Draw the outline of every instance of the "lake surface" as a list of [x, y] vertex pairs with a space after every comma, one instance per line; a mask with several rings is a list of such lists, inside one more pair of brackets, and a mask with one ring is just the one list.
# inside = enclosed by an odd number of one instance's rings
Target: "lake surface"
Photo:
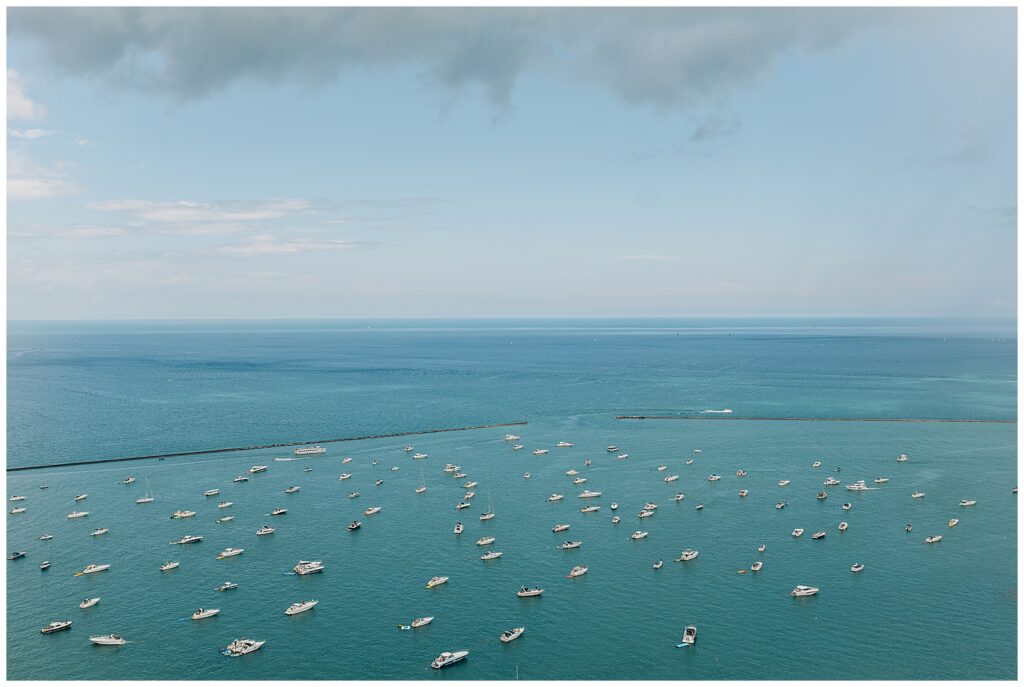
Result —
[[[1017, 428], [1015, 424], [616, 420], [615, 415], [698, 415], [729, 408], [733, 417], [1016, 419], [1016, 326], [1014, 322], [916, 320], [575, 320], [423, 321], [8, 323], [8, 467], [524, 420], [520, 427], [329, 444], [325, 455], [284, 463], [290, 448], [9, 473], [8, 494], [26, 494], [26, 513], [8, 516], [8, 549], [29, 552], [7, 566], [9, 679], [515, 679], [783, 679], [942, 678], [1011, 679], [1016, 677]], [[829, 475], [848, 483], [886, 475], [891, 481], [863, 493], [832, 486], [825, 501], [814, 498]], [[240, 659], [217, 653], [237, 636], [267, 640], [262, 650]], [[442, 672], [428, 668], [437, 653], [470, 649], [469, 659]], [[87, 636], [115, 632], [132, 641], [123, 648], [91, 647]], [[324, 560], [324, 574], [301, 577], [288, 574], [299, 559]], [[321, 602], [312, 612], [285, 617], [289, 603], [311, 597]], [[72, 630], [44, 637], [38, 628], [55, 619], [73, 619]], [[466, 480], [478, 481], [471, 509], [455, 512]], [[695, 648], [674, 648], [686, 624], [700, 628]], [[196, 623], [186, 618], [199, 606], [222, 608], [220, 616]], [[524, 636], [508, 645], [497, 641], [502, 629], [526, 625]], [[822, 588], [816, 597], [793, 599], [788, 593], [798, 583]], [[425, 628], [404, 632], [397, 627], [425, 614], [437, 618]], [[514, 593], [523, 584], [546, 588], [542, 598], [518, 599]], [[242, 484], [231, 480], [254, 463], [271, 467]], [[73, 577], [89, 562], [113, 564], [109, 572]], [[189, 533], [205, 536], [200, 544], [174, 547], [167, 542]], [[442, 471], [446, 462], [461, 465], [467, 477], [456, 480]], [[246, 548], [243, 555], [219, 561], [216, 553], [229, 546]], [[428, 591], [424, 583], [434, 575], [450, 575], [450, 583]], [[660, 505], [654, 518], [636, 518], [648, 499]], [[685, 547], [701, 551], [694, 562], [672, 562]], [[193, 520], [168, 518], [179, 507], [199, 512]], [[157, 501], [136, 506], [149, 481]], [[563, 577], [576, 564], [591, 569], [577, 580]], [[485, 547], [504, 552], [499, 560], [479, 561]], [[279, 527], [272, 537], [254, 536], [263, 523]], [[736, 574], [757, 559], [765, 563], [759, 573]], [[577, 486], [564, 472], [574, 467], [588, 482]], [[502, 439], [507, 431], [521, 436], [522, 451]], [[100, 595], [98, 606], [80, 611], [79, 600]], [[566, 538], [584, 542], [578, 550], [556, 549]], [[181, 560], [180, 569], [160, 573], [164, 560]], [[586, 488], [603, 492], [596, 500], [576, 498]], [[621, 460], [604, 449], [611, 443], [630, 455]], [[240, 584], [236, 591], [214, 591], [226, 579]], [[490, 548], [474, 543], [486, 533], [498, 538]], [[74, 508], [91, 512], [87, 519], [65, 519]], [[412, 461], [406, 442], [430, 457]], [[498, 517], [479, 522], [490, 501]], [[550, 532], [558, 521], [573, 525], [567, 533]], [[639, 542], [628, 538], [637, 528], [651, 533]], [[364, 523], [356, 533], [344, 529], [356, 517]], [[579, 513], [589, 502], [602, 506], [598, 513]], [[922, 543], [929, 534], [945, 535], [939, 544]], [[611, 524], [613, 500], [623, 522]]]

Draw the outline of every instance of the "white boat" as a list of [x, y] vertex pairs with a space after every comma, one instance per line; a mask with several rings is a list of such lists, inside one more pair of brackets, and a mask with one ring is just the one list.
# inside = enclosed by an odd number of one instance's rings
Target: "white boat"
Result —
[[186, 510], [177, 510], [169, 517], [172, 519], [181, 519], [193, 517], [196, 515], [196, 511]]
[[620, 523], [621, 519], [619, 516], [614, 516], [611, 521], [613, 523], [611, 524], [616, 524]]
[[12, 502], [24, 501], [27, 497], [20, 495], [13, 495], [9, 497], [9, 501]]
[[582, 543], [581, 541], [565, 541], [557, 547], [564, 550], [574, 549], [580, 547]]
[[704, 508], [704, 504], [699, 502], [695, 509], [695, 510], [699, 511], [702, 511]]
[[180, 540], [170, 542], [171, 544], [175, 544], [182, 545], [201, 542], [203, 538], [202, 536], [194, 535], [186, 535], [179, 539]]
[[326, 449], [320, 446], [315, 446], [311, 447], [306, 447], [295, 449], [293, 452], [296, 456], [313, 455], [323, 454], [326, 453]]
[[657, 561], [652, 565], [653, 569], [659, 569], [663, 566], [663, 562], [664, 561], [661, 560]]
[[489, 520], [495, 517], [495, 511], [494, 513], [489, 493], [488, 506], [488, 510], [484, 513], [479, 516], [480, 521], [484, 521]]
[[524, 448], [524, 445], [520, 444], [516, 444], [511, 448], [514, 450], [520, 450]]
[[924, 543], [937, 543], [943, 539], [943, 535], [934, 535], [926, 538]]
[[612, 453], [619, 451], [619, 447], [614, 445], [609, 445], [606, 449], [607, 452]]
[[464, 650], [448, 652], [448, 651], [443, 652], [431, 662], [431, 667], [435, 669], [441, 669], [463, 660], [467, 657], [470, 651]]
[[284, 493], [289, 494], [295, 493], [299, 492], [301, 488], [298, 486], [294, 486], [294, 485], [289, 487], [284, 490]]
[[948, 524], [949, 527], [955, 527], [959, 522], [959, 520], [955, 518], [949, 520], [947, 524]]
[[319, 573], [324, 570], [324, 564], [320, 561], [310, 561], [300, 560], [293, 568], [294, 572], [299, 575], [304, 575], [308, 574]]
[[39, 542], [40, 541], [46, 541], [54, 539], [52, 534], [45, 534], [38, 537]]
[[209, 497], [219, 495], [220, 491], [219, 489], [209, 489], [204, 492], [204, 496]]
[[737, 470], [736, 475], [738, 477], [743, 477], [747, 475], [747, 473], [745, 470], [739, 469], [741, 470]]
[[748, 491], [749, 490], [743, 489], [738, 492], [738, 496], [742, 498], [748, 496]]
[[146, 480], [146, 488], [145, 495], [139, 498], [134, 501], [138, 504], [145, 504], [154, 502], [155, 498], [152, 493], [150, 484], [148, 478]]
[[89, 564], [82, 570], [75, 573], [75, 576], [79, 576], [107, 571], [111, 566], [111, 564]]
[[824, 486], [834, 486], [840, 484], [839, 480], [836, 479], [832, 477], [830, 477], [823, 481]]
[[567, 524], [556, 524], [552, 529], [553, 532], [556, 533], [564, 531], [570, 529], [571, 525]]
[[231, 501], [226, 501], [219, 503], [217, 507], [220, 509], [224, 509], [233, 506], [233, 502]]
[[404, 450], [406, 452], [412, 452], [414, 449], [415, 448], [411, 445], [405, 445]]
[[65, 621], [55, 621], [51, 622], [40, 630], [42, 634], [49, 634], [69, 629], [73, 621], [67, 620]]
[[423, 493], [427, 490], [427, 486], [421, 485], [422, 486], [418, 487], [413, 491], [418, 494]]
[[343, 481], [348, 479], [352, 477], [352, 473], [345, 472], [347, 473], [341, 473], [339, 477], [339, 480]]
[[617, 455], [617, 459], [621, 459], [619, 460], [625, 459], [629, 457], [629, 453], [622, 453]]
[[813, 540], [818, 540], [823, 538], [827, 535], [825, 531], [818, 531], [811, 535]]
[[10, 514], [19, 514], [23, 513], [27, 511], [27, 508], [23, 507], [16, 507], [18, 508], [14, 508], [9, 511]]
[[712, 474], [708, 476], [707, 480], [710, 481], [717, 481], [721, 479], [719, 475], [715, 474]]
[[679, 475], [669, 475], [664, 478], [663, 482], [669, 483], [675, 481], [679, 479]]
[[239, 475], [239, 476], [234, 477], [233, 482], [237, 483], [250, 481], [249, 480], [249, 476]]
[[532, 451], [533, 456], [534, 455], [543, 455], [549, 452], [549, 449], [536, 449]]
[[596, 512], [600, 510], [600, 506], [595, 505], [589, 506], [581, 508], [580, 512], [585, 513]]
[[819, 500], [823, 500], [827, 498], [828, 494], [823, 491], [819, 491], [816, 497]]
[[976, 500], [972, 500], [964, 499], [959, 502], [959, 505], [963, 507], [972, 506], [976, 504]]
[[226, 648], [222, 650], [222, 654], [232, 657], [237, 657], [251, 653], [261, 648], [266, 642], [242, 638], [232, 641]]
[[765, 551], [766, 547], [766, 545], [764, 544], [762, 544], [757, 547], [757, 551], [760, 553], [762, 553]]
[[413, 459], [419, 460], [420, 459], [424, 459], [428, 457], [428, 454], [422, 453], [418, 453], [414, 454]]
[[176, 561], [170, 561], [166, 562], [160, 566], [160, 571], [166, 571], [174, 569], [180, 567], [180, 562]]
[[787, 479], [782, 479], [784, 480], [779, 480], [777, 484], [781, 487], [785, 487], [791, 483], [791, 481]]
[[687, 465], [689, 465], [693, 464], [694, 460], [692, 459], [688, 459], [686, 462]]
[[431, 616], [415, 618], [410, 624], [410, 628], [413, 629], [419, 628], [427, 625], [431, 623], [435, 618]]
[[588, 572], [589, 568], [582, 566], [576, 566], [568, 573], [567, 577], [572, 578], [578, 577], [583, 575]]
[[575, 476], [579, 474], [579, 472], [575, 469], [571, 469], [567, 471], [566, 470], [565, 475], [570, 476]]
[[814, 461], [812, 465], [813, 468], [820, 468], [822, 464], [821, 461]]
[[908, 458], [906, 454], [901, 454], [896, 458], [896, 462], [907, 462]]
[[345, 528], [349, 531], [354, 531], [361, 528], [362, 524], [361, 521], [354, 520]]
[[697, 629], [695, 625], [690, 625], [684, 628], [684, 633], [677, 647], [691, 646], [695, 644], [697, 633]]
[[648, 536], [648, 532], [644, 531], [637, 530], [629, 537], [633, 540], [639, 540], [644, 538]]
[[88, 598], [79, 603], [79, 609], [86, 609], [96, 605], [102, 599], [99, 597], [95, 597], [93, 598]]
[[848, 529], [848, 523], [844, 521], [840, 522], [838, 527], [839, 531], [844, 532]]
[[610, 506], [610, 508], [612, 511], [616, 511], [617, 510], [619, 506], [617, 502], [612, 502]]
[[221, 552], [217, 557], [218, 560], [221, 560], [230, 557], [238, 556], [244, 553], [244, 549], [240, 548], [236, 548], [228, 547]]
[[507, 643], [513, 641], [523, 634], [525, 627], [516, 627], [502, 632], [500, 636], [500, 642]]
[[320, 602], [317, 600], [310, 600], [306, 601], [301, 601], [291, 604], [285, 612], [286, 615], [294, 615], [308, 611], [315, 607]]
[[255, 474], [267, 471], [268, 466], [264, 465], [254, 465], [248, 469], [248, 474]]
[[[342, 459], [341, 463], [343, 464], [347, 464], [352, 462], [352, 457], [348, 456]], [[374, 464], [377, 464], [377, 461], [374, 461]]]
[[279, 507], [272, 510], [270, 514], [272, 516], [276, 516], [283, 515], [287, 513], [287, 508]]
[[486, 561], [498, 558], [502, 556], [502, 552], [496, 551], [489, 551], [480, 557], [481, 560]]
[[570, 442], [563, 441], [559, 441], [556, 445], [556, 447], [564, 448], [566, 447], [570, 447], [574, 446], [574, 444]]
[[665, 465], [660, 465], [658, 466], [657, 466], [656, 470], [660, 472], [667, 470], [667, 466]]
[[436, 576], [431, 578], [428, 582], [426, 586], [429, 589], [446, 583], [449, 581], [449, 577], [445, 576]]
[[375, 481], [375, 485], [377, 486], [381, 486], [383, 484], [384, 480], [383, 479], [379, 479]]
[[216, 590], [222, 592], [226, 591], [236, 589], [238, 588], [238, 584], [228, 581], [226, 581], [220, 585]]
[[463, 524], [461, 522], [457, 522], [453, 530], [456, 535], [460, 534], [463, 532], [464, 528]]
[[265, 525], [255, 532], [257, 536], [263, 536], [273, 534], [276, 530], [276, 528], [266, 525]]
[[364, 515], [367, 516], [374, 515], [382, 510], [382, 506], [374, 506], [368, 508], [364, 511]]
[[841, 505], [842, 510], [847, 511], [851, 510], [853, 504], [849, 503], [845, 503]]
[[531, 477], [531, 473], [529, 472], [525, 472], [523, 476], [525, 480], [526, 479], [530, 479]]
[[67, 514], [67, 519], [76, 519], [88, 516], [90, 512], [84, 511], [73, 511]]
[[845, 488], [850, 491], [862, 491], [870, 489], [866, 485], [862, 479], [852, 484], [845, 485]]
[[562, 500], [565, 496], [561, 494], [553, 494], [546, 498], [549, 502], [553, 502]]
[[922, 498], [926, 495], [925, 494], [924, 492], [913, 492], [912, 494], [912, 498], [917, 499]]
[[696, 559], [699, 555], [699, 551], [687, 549], [681, 552], [679, 558], [675, 559], [675, 562], [684, 562]]
[[199, 620], [215, 616], [220, 613], [220, 609], [209, 609], [199, 608], [192, 614], [191, 619], [194, 620]]
[[861, 571], [864, 569], [864, 565], [860, 563], [854, 563], [851, 567], [851, 571], [856, 573]]
[[463, 488], [468, 490], [473, 488], [477, 486], [479, 482], [475, 481], [469, 481], [469, 482], [464, 483]]
[[776, 509], [780, 510], [785, 508], [786, 504], [785, 502], [779, 502], [775, 504], [775, 509]]
[[359, 492], [351, 492], [348, 496], [348, 498], [356, 498], [360, 496]]
[[90, 533], [90, 536], [98, 536], [106, 534], [109, 531], [108, 528], [99, 528]]
[[470, 507], [471, 504], [467, 502], [463, 501], [459, 502], [454, 509], [459, 510], [464, 509]]
[[603, 493], [599, 491], [595, 491], [585, 490], [579, 494], [577, 498], [593, 498], [600, 497]]
[[522, 586], [520, 590], [516, 592], [517, 597], [523, 598], [530, 597], [538, 596], [543, 595], [544, 589], [540, 588], [533, 588], [525, 586]]
[[493, 543], [497, 539], [493, 536], [485, 536], [477, 540], [476, 544], [479, 546], [485, 546]]
[[798, 538], [804, 534], [804, 529], [802, 528], [796, 528], [791, 533], [794, 538]]
[[575, 485], [579, 485], [587, 482], [587, 478], [579, 477], [578, 477], [573, 480], [573, 484]]
[[119, 635], [112, 634], [108, 635], [89, 636], [89, 638], [92, 643], [96, 645], [107, 646], [121, 646], [127, 643], [125, 639]]
[[884, 477], [878, 477], [873, 480], [874, 483], [878, 484], [882, 484], [886, 483], [890, 481], [890, 478]]
[[77, 502], [81, 501], [86, 499], [88, 495], [86, 494], [81, 494], [74, 497], [74, 501]]
[[750, 570], [754, 572], [757, 572], [761, 570], [763, 566], [763, 562], [761, 561], [756, 561], [752, 564], [751, 565]]
[[507, 434], [503, 437], [505, 441], [516, 441], [520, 439], [519, 435]]
[[803, 585], [798, 585], [790, 592], [790, 596], [797, 597], [811, 596], [817, 594], [820, 590], [819, 588]]
[[645, 509], [640, 511], [638, 515], [639, 518], [645, 518], [650, 517], [654, 515], [654, 511]]

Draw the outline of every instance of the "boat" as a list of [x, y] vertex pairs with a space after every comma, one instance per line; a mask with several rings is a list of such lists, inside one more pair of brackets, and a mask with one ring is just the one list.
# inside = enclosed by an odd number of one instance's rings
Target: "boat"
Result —
[[644, 510], [653, 511], [657, 509], [658, 505], [655, 503], [651, 502], [647, 502], [644, 506]]
[[529, 472], [525, 472], [523, 476], [525, 480], [526, 479], [530, 479], [531, 475], [531, 473]]
[[674, 562], [684, 562], [696, 559], [699, 555], [699, 551], [687, 549], [681, 552], [679, 558], [675, 559]]
[[352, 477], [352, 473], [345, 472], [347, 473], [344, 473], [340, 474], [339, 479], [339, 480], [343, 481], [348, 479]]
[[595, 505], [589, 506], [581, 508], [580, 512], [585, 513], [596, 512], [600, 510], [600, 506]]
[[812, 468], [820, 468], [822, 464], [821, 461], [814, 461], [812, 465]]
[[836, 479], [832, 477], [830, 477], [823, 481], [824, 486], [834, 486], [840, 484], [839, 480]]
[[584, 566], [575, 566], [568, 574], [566, 577], [573, 578], [581, 576], [587, 573], [589, 569]]
[[100, 597], [95, 597], [84, 599], [79, 605], [79, 609], [86, 609], [96, 605], [101, 599]]
[[221, 653], [225, 656], [236, 657], [251, 653], [261, 648], [266, 642], [242, 638], [232, 641]]
[[765, 551], [766, 547], [766, 545], [764, 544], [762, 544], [757, 547], [757, 551], [760, 553], [762, 553]]
[[[342, 459], [341, 463], [343, 464], [347, 464], [352, 462], [352, 457], [348, 456], [347, 456]], [[372, 464], [376, 465], [378, 461], [374, 460]]]
[[573, 480], [573, 484], [575, 485], [579, 485], [584, 483], [587, 482], [587, 479], [582, 477], [578, 477]]
[[907, 462], [908, 458], [906, 454], [901, 454], [896, 458], [896, 462]]
[[692, 459], [688, 459], [686, 462], [687, 465], [689, 465], [693, 464], [694, 460]]
[[293, 451], [294, 455], [298, 456], [323, 454], [326, 453], [326, 449], [320, 446], [315, 446], [309, 447], [298, 448]]
[[851, 571], [856, 573], [861, 571], [864, 569], [864, 565], [861, 563], [854, 563], [851, 567]]
[[379, 479], [375, 481], [375, 485], [377, 486], [381, 486], [383, 484], [384, 480], [383, 479]]
[[186, 510], [177, 510], [169, 517], [172, 519], [181, 519], [193, 517], [196, 515], [196, 511]]
[[826, 532], [824, 531], [818, 531], [813, 534], [812, 535], [812, 539], [817, 540], [824, 538], [826, 536]]
[[505, 441], [516, 441], [520, 439], [519, 435], [507, 434], [503, 437]]
[[905, 531], [907, 532], [911, 532], [913, 528], [911, 524], [909, 524], [905, 527]]
[[570, 529], [571, 525], [567, 524], [556, 524], [551, 530], [556, 533], [564, 531]]
[[180, 562], [176, 561], [168, 561], [161, 565], [160, 568], [161, 571], [166, 571], [174, 569], [180, 567]]
[[679, 475], [669, 475], [664, 478], [663, 479], [664, 482], [668, 483], [673, 482], [679, 479]]
[[47, 484], [43, 484], [39, 486], [39, 489], [47, 489], [48, 487], [48, 485]]
[[779, 487], [784, 487], [790, 484], [792, 482], [791, 481], [787, 479], [782, 479], [784, 480], [779, 480], [779, 482], [777, 483]]
[[457, 522], [454, 528], [454, 534], [458, 535], [462, 533], [464, 529], [463, 523], [459, 522]]
[[319, 573], [324, 570], [324, 564], [320, 561], [310, 561], [300, 560], [293, 568], [294, 572], [299, 575], [304, 575], [308, 574]]
[[848, 523], [844, 521], [840, 522], [838, 528], [840, 532], [845, 532], [848, 528]]
[[845, 503], [841, 505], [842, 510], [847, 511], [851, 510], [853, 504], [849, 503]]
[[784, 502], [779, 502], [775, 504], [775, 509], [779, 510], [784, 509], [787, 504]]
[[146, 490], [144, 496], [135, 500], [136, 504], [144, 504], [151, 503], [155, 501], [155, 497], [153, 496], [148, 478], [146, 480]]
[[347, 527], [347, 531], [354, 531], [358, 529], [362, 526], [361, 522], [357, 520], [353, 520]]
[[105, 534], [109, 531], [108, 528], [99, 528], [90, 533], [90, 536], [99, 536]]
[[486, 561], [496, 559], [502, 556], [502, 552], [496, 551], [489, 551], [480, 557], [481, 560]]
[[409, 625], [410, 629], [415, 629], [430, 624], [435, 618], [431, 616], [415, 618]]
[[747, 496], [749, 492], [745, 489], [738, 491], [738, 496], [742, 498]]
[[462, 467], [452, 464], [448, 464], [447, 463], [443, 469], [444, 473], [451, 473], [458, 472]]
[[373, 506], [364, 510], [364, 515], [367, 516], [374, 515], [382, 510], [382, 506]]
[[629, 453], [622, 453], [617, 455], [617, 459], [623, 460], [629, 457]]
[[912, 498], [917, 499], [922, 498], [926, 495], [925, 494], [924, 492], [920, 492], [916, 491], [912, 493]]
[[467, 657], [470, 651], [464, 650], [450, 652], [448, 651], [443, 652], [431, 662], [431, 667], [435, 669], [441, 669], [461, 661]]
[[287, 508], [279, 507], [272, 510], [270, 514], [272, 516], [276, 516], [283, 515], [287, 513]]
[[502, 632], [500, 636], [500, 642], [507, 643], [513, 641], [523, 634], [525, 627], [516, 627]]
[[45, 534], [38, 537], [39, 542], [40, 541], [46, 541], [54, 539], [52, 534]]
[[959, 505], [963, 507], [972, 506], [976, 504], [976, 500], [972, 500], [964, 499], [959, 502]]
[[619, 516], [614, 516], [611, 521], [613, 523], [611, 524], [616, 524], [620, 523], [621, 519]]
[[119, 635], [111, 634], [107, 635], [90, 636], [89, 638], [92, 643], [96, 645], [107, 646], [122, 646], [128, 642]]
[[599, 491], [595, 491], [585, 490], [579, 494], [577, 498], [593, 498], [600, 497], [603, 493]]
[[492, 543], [497, 539], [493, 536], [485, 536], [477, 540], [476, 544], [479, 546], [485, 546]]
[[757, 572], [761, 570], [763, 566], [763, 562], [761, 561], [756, 561], [752, 564], [751, 565], [750, 570], [754, 572]]
[[550, 449], [534, 449], [532, 452], [533, 455], [543, 455], [548, 453]]
[[742, 469], [738, 470], [737, 469], [736, 476], [739, 477], [743, 477], [747, 475], [746, 471]]
[[619, 451], [619, 447], [614, 445], [609, 445], [606, 449], [607, 452], [612, 453]]
[[582, 541], [566, 541], [559, 545], [558, 544], [558, 548], [565, 550], [573, 549], [581, 547]]
[[878, 484], [882, 484], [886, 483], [890, 481], [890, 478], [884, 477], [878, 477], [873, 480], [874, 483]]
[[424, 459], [428, 457], [428, 454], [422, 453], [417, 453], [413, 455], [413, 459], [417, 460]]
[[633, 540], [639, 540], [647, 537], [649, 533], [645, 531], [641, 531], [637, 530], [629, 537]]
[[355, 491], [356, 492], [351, 492], [348, 496], [350, 499], [359, 497], [360, 496], [359, 492]]
[[89, 512], [85, 511], [73, 511], [67, 514], [67, 519], [76, 519], [85, 517], [89, 515]]
[[233, 482], [237, 483], [250, 481], [249, 480], [249, 476], [239, 475], [239, 476], [234, 477]]
[[26, 512], [27, 508], [23, 507], [18, 507], [10, 510], [9, 513], [13, 515], [14, 514], [20, 514]]
[[404, 450], [406, 452], [412, 452], [414, 449], [415, 448], [411, 445], [407, 445], [409, 444], [405, 445]]
[[301, 601], [291, 604], [285, 612], [286, 615], [294, 615], [308, 611], [315, 607], [320, 602], [317, 600], [310, 600], [306, 601]]
[[530, 597], [541, 596], [545, 590], [541, 588], [533, 588], [525, 586], [522, 586], [520, 590], [516, 592], [517, 597], [523, 598]]
[[74, 497], [74, 501], [77, 502], [81, 501], [86, 499], [88, 495], [86, 494], [81, 494]]
[[590, 466], [592, 463], [593, 462], [589, 459], [587, 459], [584, 461], [584, 465], [586, 466]]
[[698, 503], [696, 507], [697, 512], [698, 511], [702, 511], [704, 508], [704, 504], [702, 503]]
[[653, 569], [659, 569], [663, 566], [663, 562], [662, 560], [658, 560], [652, 565]]
[[199, 608], [192, 614], [191, 619], [194, 620], [199, 620], [215, 616], [220, 613], [220, 609], [209, 609]]
[[263, 536], [273, 534], [277, 529], [268, 525], [265, 525], [255, 532], [257, 536]]
[[495, 513], [492, 506], [491, 499], [489, 493], [488, 506], [488, 510], [484, 513], [479, 516], [479, 521], [484, 521], [489, 520], [495, 517]]
[[220, 585], [216, 590], [222, 592], [230, 590], [237, 589], [238, 585], [235, 583], [227, 581]]
[[105, 564], [89, 564], [82, 570], [75, 573], [75, 576], [79, 576], [97, 573], [108, 570], [112, 565], [104, 563]]
[[514, 450], [520, 450], [524, 448], [524, 445], [520, 444], [516, 444], [511, 448]]
[[224, 509], [233, 506], [233, 502], [231, 501], [225, 501], [218, 504], [218, 509]]
[[849, 491], [864, 491], [869, 489], [866, 485], [862, 479], [852, 484], [848, 484], [844, 487]]
[[798, 538], [803, 535], [805, 529], [801, 528], [796, 528], [791, 533], [794, 538]]
[[546, 499], [550, 502], [561, 501], [564, 497], [564, 495], [560, 494], [552, 494]]
[[713, 481], [717, 481], [721, 479], [719, 475], [715, 474], [712, 474], [708, 476], [707, 480], [713, 482]]
[[238, 556], [244, 553], [244, 549], [238, 548], [228, 547], [221, 552], [217, 557], [218, 560], [221, 560], [230, 557]]
[[822, 500], [827, 499], [828, 495], [827, 493], [823, 491], [819, 491], [816, 497], [818, 500]]
[[579, 474], [579, 472], [575, 469], [571, 469], [567, 471], [566, 470], [565, 475], [570, 476], [575, 476]]
[[949, 527], [954, 527], [958, 524], [959, 520], [955, 518], [948, 520], [948, 523], [947, 523]]
[[660, 472], [667, 470], [667, 465], [660, 465], [655, 469]]
[[449, 577], [445, 576], [436, 576], [431, 578], [428, 582], [426, 586], [429, 589], [446, 583], [449, 581]]
[[463, 501], [461, 501], [456, 505], [455, 510], [459, 510], [470, 507], [471, 504], [467, 502]]
[[269, 468], [265, 465], [255, 465], [250, 467], [248, 471], [249, 474], [255, 474], [259, 473], [264, 472]]
[[943, 539], [943, 535], [934, 535], [926, 538], [924, 543], [937, 543]]
[[9, 497], [9, 501], [12, 502], [25, 501], [26, 497], [22, 495], [13, 495]]
[[570, 442], [563, 441], [559, 441], [556, 445], [556, 447], [562, 448], [575, 446], [574, 445], [574, 444]]
[[204, 496], [206, 497], [210, 497], [214, 496], [219, 495], [220, 491], [219, 489], [209, 489], [204, 492]]
[[284, 490], [284, 493], [289, 494], [295, 493], [299, 492], [301, 488], [298, 486], [290, 486]]
[[197, 543], [202, 541], [203, 537], [196, 535], [184, 535], [180, 540], [169, 542], [172, 544], [185, 545], [183, 544]]
[[416, 494], [424, 493], [427, 489], [426, 485], [421, 485], [414, 490]]
[[692, 646], [696, 642], [697, 628], [693, 625], [689, 625], [684, 629], [684, 633], [679, 644], [676, 647], [681, 648], [687, 646]]
[[819, 588], [805, 585], [797, 585], [790, 593], [791, 596], [796, 597], [812, 596], [817, 594], [820, 590]]
[[40, 630], [42, 634], [49, 634], [69, 629], [72, 625], [72, 621], [68, 620], [62, 621], [55, 621], [48, 624]]
[[468, 481], [470, 482], [466, 482], [463, 486], [464, 489], [471, 489], [477, 486], [479, 482], [475, 481]]
[[41, 571], [48, 570], [51, 565], [52, 564], [48, 561], [43, 561], [40, 565], [39, 567]]

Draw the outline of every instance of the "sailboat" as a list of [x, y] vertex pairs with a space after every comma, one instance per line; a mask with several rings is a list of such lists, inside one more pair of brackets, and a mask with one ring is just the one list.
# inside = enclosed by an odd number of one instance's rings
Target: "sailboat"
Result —
[[146, 492], [144, 497], [141, 497], [136, 500], [136, 504], [144, 504], [154, 502], [155, 498], [152, 494], [150, 484], [147, 476], [146, 481]]
[[419, 494], [424, 493], [427, 489], [425, 483], [425, 479], [422, 467], [421, 468], [421, 485], [415, 489], [415, 493]]
[[480, 521], [484, 521], [489, 520], [495, 517], [495, 513], [494, 513], [491, 500], [490, 492], [489, 491], [488, 506], [488, 510], [484, 513], [479, 516]]

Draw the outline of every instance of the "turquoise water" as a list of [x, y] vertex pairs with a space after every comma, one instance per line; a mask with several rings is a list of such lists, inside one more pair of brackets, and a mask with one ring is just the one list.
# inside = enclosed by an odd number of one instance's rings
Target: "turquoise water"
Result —
[[[1016, 678], [1016, 424], [616, 421], [615, 414], [685, 413], [729, 407], [739, 416], [1016, 418], [1016, 341], [1013, 323], [902, 322], [648, 321], [561, 323], [526, 321], [482, 323], [11, 323], [9, 337], [9, 466], [515, 420], [526, 449], [513, 452], [501, 429], [333, 444], [324, 456], [282, 463], [286, 449], [9, 474], [8, 491], [26, 495], [27, 513], [8, 516], [8, 549], [29, 551], [25, 559], [8, 563], [8, 677], [14, 679], [515, 679], [707, 679]], [[825, 502], [814, 496], [829, 475], [848, 481], [886, 475], [891, 482], [861, 494], [834, 488]], [[241, 635], [268, 641], [262, 650], [244, 658], [226, 659], [217, 650]], [[438, 673], [429, 660], [448, 649], [470, 649], [469, 660]], [[121, 648], [92, 647], [88, 635], [119, 632], [133, 643]], [[582, 488], [603, 491], [598, 514], [579, 514]], [[297, 559], [324, 560], [323, 575], [288, 575]], [[454, 512], [465, 480], [479, 481], [472, 509]], [[475, 540], [487, 532], [503, 558], [483, 563]], [[71, 631], [43, 637], [38, 627], [60, 617], [75, 621]], [[318, 608], [294, 618], [282, 614], [291, 602], [319, 598]], [[684, 624], [700, 628], [695, 648], [675, 649]], [[85, 492], [89, 518], [68, 521], [74, 495]], [[222, 608], [220, 616], [200, 622], [183, 621], [199, 606]], [[797, 583], [821, 587], [817, 597], [793, 600], [787, 593]], [[406, 633], [395, 627], [425, 614], [437, 617], [428, 627]], [[271, 468], [241, 485], [230, 480], [256, 462]], [[509, 646], [498, 642], [500, 631], [521, 624], [528, 631]], [[540, 599], [519, 599], [513, 594], [522, 583], [547, 589]], [[113, 563], [107, 573], [73, 577], [89, 561]], [[189, 532], [205, 536], [201, 544], [179, 547], [167, 543]], [[640, 520], [635, 515], [647, 499], [660, 504], [656, 517]], [[459, 463], [468, 477], [456, 480], [441, 472], [445, 462]], [[218, 562], [215, 555], [227, 546], [245, 547], [244, 555]], [[701, 551], [692, 563], [672, 563], [684, 547]], [[149, 479], [158, 501], [135, 505]], [[407, 442], [431, 457], [415, 462], [401, 449]], [[178, 507], [199, 511], [192, 520], [168, 519]], [[563, 577], [577, 563], [591, 568], [581, 579]], [[572, 467], [589, 481], [576, 487], [564, 473]], [[449, 575], [449, 584], [427, 591], [428, 578]], [[613, 442], [630, 456], [620, 461], [603, 449]], [[567, 538], [584, 541], [577, 551], [554, 548]], [[265, 522], [279, 527], [270, 538], [253, 534]], [[479, 523], [489, 497], [498, 517]], [[91, 595], [103, 599], [83, 612], [76, 604]], [[181, 559], [181, 568], [161, 574], [159, 564]], [[621, 524], [611, 524], [610, 502], [618, 501]], [[761, 573], [735, 574], [760, 558]], [[226, 579], [240, 584], [233, 592], [214, 591]], [[651, 532], [642, 542], [627, 539], [635, 528]], [[365, 524], [352, 534], [344, 526], [357, 516]], [[570, 532], [552, 534], [555, 522], [571, 523]], [[377, 516], [360, 515], [370, 504], [384, 507]], [[287, 516], [266, 516], [277, 505], [288, 506]], [[945, 538], [931, 547], [922, 540], [935, 532]], [[467, 525], [460, 538], [451, 533], [456, 519]], [[961, 498], [978, 499], [971, 509], [956, 506]]]

